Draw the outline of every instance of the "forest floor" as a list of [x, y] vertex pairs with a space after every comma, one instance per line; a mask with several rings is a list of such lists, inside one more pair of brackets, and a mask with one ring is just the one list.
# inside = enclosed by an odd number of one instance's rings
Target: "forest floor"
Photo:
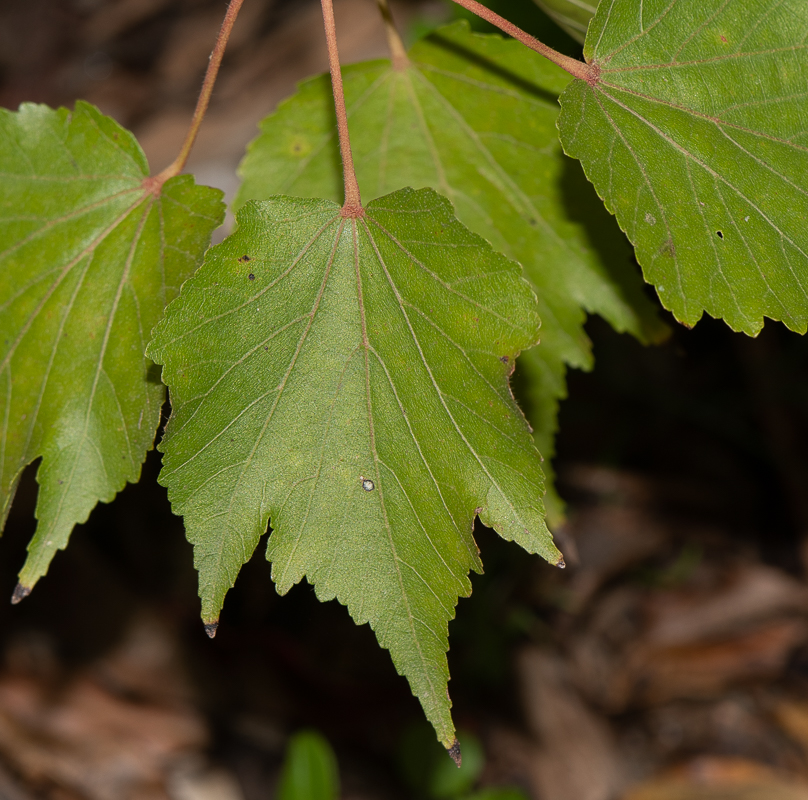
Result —
[[[464, 736], [482, 745], [483, 761], [477, 787], [515, 786], [534, 800], [808, 800], [808, 414], [808, 348], [802, 339], [770, 325], [756, 341], [734, 336], [723, 324], [705, 320], [691, 332], [677, 326], [668, 344], [648, 351], [593, 319], [589, 327], [598, 364], [592, 374], [573, 373], [562, 412], [557, 469], [570, 520], [557, 534], [569, 568], [558, 571], [480, 528], [476, 533], [486, 567], [450, 628], [453, 711]], [[337, 603], [319, 604], [306, 583], [278, 598], [260, 546], [229, 595], [216, 640], [208, 641], [199, 620], [191, 549], [156, 480], [160, 457], [151, 453], [141, 482], [92, 514], [30, 598], [17, 607], [0, 606], [0, 800], [263, 800], [273, 797], [289, 736], [302, 728], [318, 729], [332, 744], [339, 760], [343, 800], [402, 800], [419, 796], [407, 782], [408, 743], [424, 732], [420, 708], [367, 627], [357, 628]], [[26, 100], [58, 105], [86, 98], [136, 133], [155, 171], [170, 163], [180, 146], [224, 5], [217, 0], [30, 0], [0, 5], [0, 105], [11, 108]], [[188, 170], [232, 197], [237, 186], [236, 167], [261, 118], [294, 90], [295, 82], [327, 67], [318, 3], [311, 0], [247, 0]], [[385, 37], [371, 0], [336, 0], [340, 49], [345, 63], [386, 55]], [[0, 591], [10, 596], [34, 524], [35, 478], [26, 471], [1, 544]], [[411, 1], [393, 6], [403, 29], [412, 31], [450, 16], [440, 0]]]

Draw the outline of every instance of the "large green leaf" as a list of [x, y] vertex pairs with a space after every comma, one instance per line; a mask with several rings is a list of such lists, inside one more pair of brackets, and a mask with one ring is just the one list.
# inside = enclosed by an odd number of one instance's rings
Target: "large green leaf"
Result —
[[[505, 254], [521, 262], [539, 297], [543, 342], [519, 361], [532, 379], [531, 416], [539, 449], [546, 456], [552, 456], [558, 399], [565, 395], [565, 365], [587, 367], [591, 364], [590, 345], [583, 329], [585, 310], [602, 314], [619, 330], [629, 331], [644, 340], [657, 338], [662, 330], [642, 292], [641, 280], [627, 244], [574, 163], [562, 155], [556, 134], [557, 95], [569, 81], [567, 74], [520, 44], [497, 36], [472, 34], [463, 21], [439, 30], [412, 48], [408, 65], [396, 70], [386, 60], [345, 67], [343, 73], [354, 155], [362, 195], [367, 200], [405, 186], [436, 188], [450, 199], [460, 220]], [[244, 180], [236, 202], [285, 194], [342, 200], [342, 178], [329, 77], [324, 76], [302, 83], [298, 93], [262, 122], [262, 133], [252, 144], [240, 170]]]
[[766, 317], [784, 321], [793, 330], [805, 332], [808, 319], [808, 3], [800, 0], [603, 0], [588, 32], [585, 59], [601, 71], [593, 84], [575, 80], [562, 96], [561, 137], [566, 152], [580, 159], [588, 176], [633, 243], [647, 279], [656, 285], [662, 303], [687, 325], [695, 324], [704, 312], [725, 319], [733, 329], [757, 334]]
[[56, 550], [65, 546], [74, 524], [84, 522], [97, 501], [110, 501], [127, 481], [136, 481], [158, 424], [165, 390], [143, 354], [152, 328], [198, 262], [223, 213], [220, 191], [196, 186], [187, 175], [169, 180], [157, 194], [149, 184], [146, 160], [134, 137], [91, 105], [79, 102], [73, 112], [26, 103], [17, 113], [0, 109], [0, 275], [0, 425], [0, 507], [5, 521], [22, 469], [40, 456], [37, 528], [14, 598], [21, 599], [45, 572]]
[[284, 593], [306, 575], [321, 600], [339, 598], [359, 624], [368, 622], [414, 691], [447, 748], [454, 742], [447, 690], [447, 626], [458, 597], [470, 593], [468, 572], [481, 566], [472, 531], [475, 514], [505, 537], [557, 564], [560, 558], [543, 521], [543, 482], [538, 453], [507, 385], [517, 352], [536, 343], [539, 323], [536, 300], [518, 267], [456, 221], [448, 202], [430, 190], [402, 190], [370, 203], [362, 219], [343, 218], [338, 205], [326, 200], [280, 198], [246, 205], [238, 214], [238, 231], [212, 250], [158, 325], [147, 353], [161, 364], [172, 395], [172, 416], [160, 448], [165, 454], [161, 480], [195, 547], [204, 622], [215, 626], [226, 592], [271, 522], [267, 554], [278, 591]]

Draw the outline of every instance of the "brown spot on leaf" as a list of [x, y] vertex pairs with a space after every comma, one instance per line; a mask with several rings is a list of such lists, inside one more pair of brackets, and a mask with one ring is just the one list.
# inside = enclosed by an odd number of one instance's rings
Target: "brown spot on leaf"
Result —
[[26, 587], [19, 583], [15, 587], [11, 599], [11, 603], [15, 605], [17, 604], [27, 597], [31, 592], [31, 587]]
[[447, 751], [449, 755], [453, 760], [458, 768], [460, 768], [462, 763], [462, 756], [459, 742], [456, 738], [454, 742], [451, 746]]
[[249, 255], [245, 254], [238, 259], [241, 263], [246, 263], [252, 260], [252, 259]]
[[252, 273], [251, 272], [248, 276], [249, 280], [253, 281], [254, 279], [255, 281], [255, 275]]
[[665, 256], [671, 257], [671, 258], [675, 257], [676, 251], [676, 247], [671, 237], [659, 248], [659, 254]]
[[204, 623], [204, 627], [205, 631], [209, 638], [214, 638], [216, 634], [219, 622], [218, 623], [218, 619], [213, 621]]

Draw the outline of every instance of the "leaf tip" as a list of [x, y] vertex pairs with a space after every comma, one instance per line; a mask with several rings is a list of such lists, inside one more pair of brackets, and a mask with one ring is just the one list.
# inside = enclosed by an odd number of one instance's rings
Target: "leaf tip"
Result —
[[219, 621], [218, 619], [208, 622], [204, 622], [204, 629], [209, 638], [213, 639], [216, 635], [218, 627]]
[[560, 569], [564, 569], [566, 568], [566, 564], [564, 559], [562, 555], [554, 565]]
[[458, 768], [460, 768], [462, 763], [462, 757], [460, 745], [459, 741], [456, 738], [450, 748], [446, 748], [449, 755], [453, 760]]
[[15, 587], [11, 599], [11, 604], [16, 605], [24, 599], [31, 593], [32, 587], [25, 586], [19, 583]]

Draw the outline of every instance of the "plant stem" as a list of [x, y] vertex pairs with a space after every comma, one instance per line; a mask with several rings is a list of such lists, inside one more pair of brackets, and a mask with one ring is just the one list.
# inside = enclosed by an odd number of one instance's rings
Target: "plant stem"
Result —
[[377, 4], [384, 21], [388, 44], [391, 54], [391, 58], [393, 69], [397, 71], [401, 71], [407, 68], [410, 63], [403, 43], [393, 20], [391, 12], [387, 0], [377, 0]]
[[345, 199], [342, 214], [346, 217], [356, 217], [364, 214], [352, 156], [337, 43], [335, 23], [332, 0], [321, 0], [335, 107], [344, 180]]
[[591, 65], [560, 53], [544, 44], [499, 15], [474, 0], [453, 0], [453, 1], [511, 36], [529, 48], [544, 56], [549, 60], [566, 71], [574, 77], [585, 81], [591, 85], [596, 84], [600, 73], [600, 68], [596, 65]]
[[222, 60], [224, 52], [243, 0], [230, 0], [227, 10], [214, 47], [210, 57], [208, 66], [192, 120], [187, 134], [180, 151], [175, 161], [155, 177], [147, 179], [153, 191], [158, 193], [164, 182], [170, 178], [180, 174], [184, 168], [209, 104], [213, 89]]

